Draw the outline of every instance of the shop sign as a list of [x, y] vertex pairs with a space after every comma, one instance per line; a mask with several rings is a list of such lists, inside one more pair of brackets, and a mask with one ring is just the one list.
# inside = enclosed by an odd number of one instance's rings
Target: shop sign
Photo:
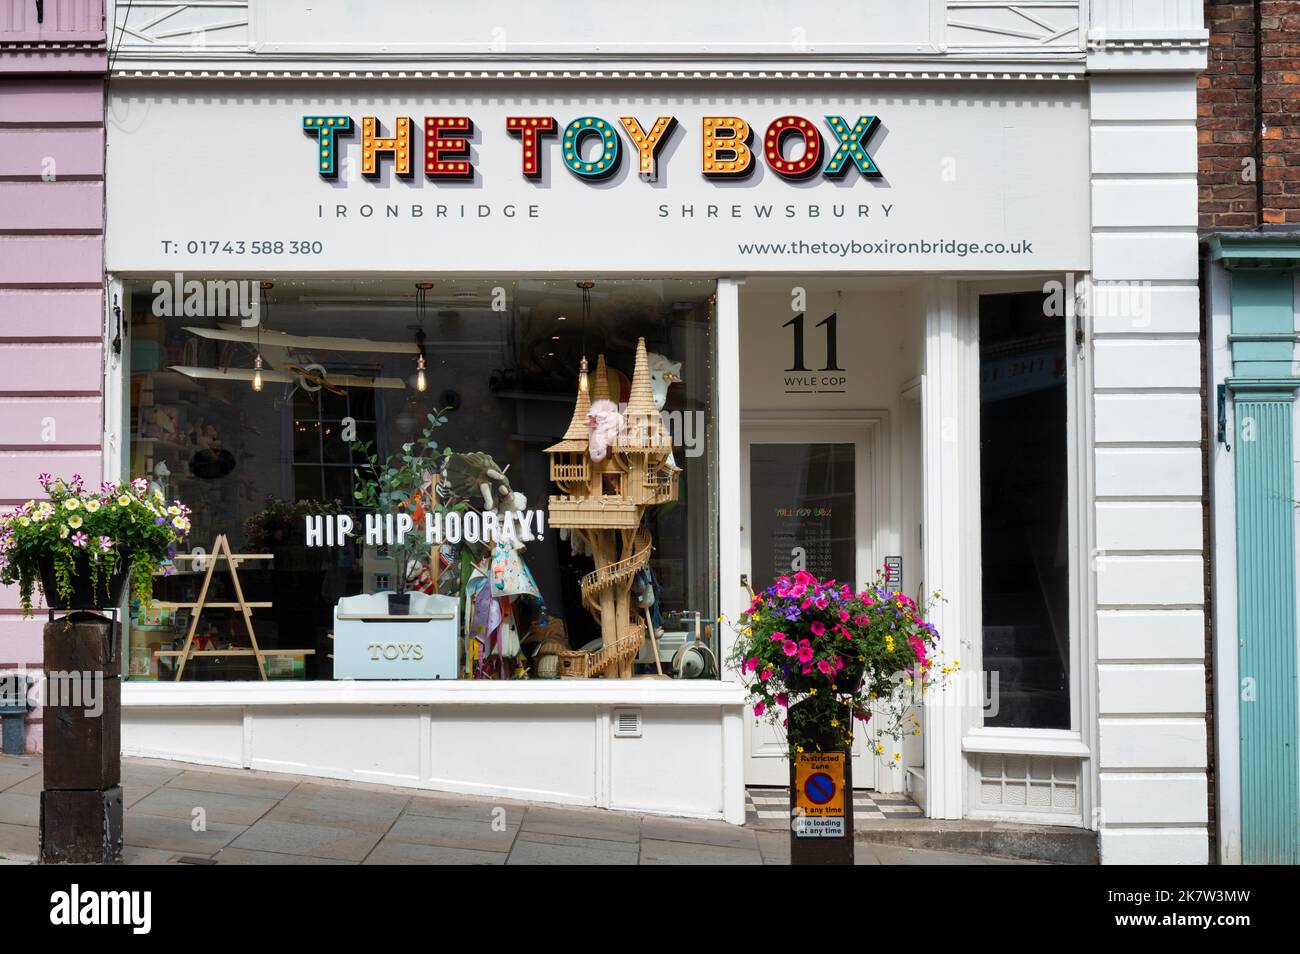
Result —
[[[402, 84], [301, 84], [293, 93], [254, 83], [181, 99], [161, 80], [116, 89], [111, 111], [132, 121], [108, 124], [106, 263], [116, 272], [434, 272], [450, 274], [635, 271], [674, 274], [863, 272], [885, 270], [1084, 270], [1089, 266], [1088, 115], [1085, 89], [1057, 89], [1039, 98], [937, 83], [867, 84], [833, 81], [748, 90], [744, 83], [653, 87], [633, 82], [503, 82], [485, 90], [443, 87], [435, 101]], [[830, 393], [845, 387], [847, 342], [832, 356], [824, 346], [835, 332], [829, 309], [805, 314], [806, 357], [786, 364], [799, 386]], [[149, 215], [141, 215], [138, 194], [150, 194]]]
[[[823, 118], [829, 141], [813, 119], [788, 113], [771, 121], [757, 144], [751, 124], [739, 115], [708, 115], [700, 119], [699, 172], [709, 180], [743, 180], [753, 175], [760, 153], [768, 169], [791, 183], [819, 176], [840, 180], [853, 170], [872, 180], [883, 176], [867, 148], [882, 124], [879, 116], [864, 114], [851, 121], [834, 113]], [[377, 116], [363, 116], [358, 124], [350, 114], [326, 113], [302, 116], [302, 130], [315, 141], [314, 168], [323, 179], [338, 178], [344, 141], [358, 138], [361, 176], [372, 181], [381, 177], [383, 164], [390, 164], [394, 175], [409, 180], [420, 168], [426, 178], [436, 181], [473, 181], [476, 175], [470, 144], [477, 127], [470, 116], [426, 116], [420, 133], [411, 116], [397, 116], [388, 135]], [[636, 116], [619, 116], [616, 122], [601, 116], [580, 116], [561, 126], [553, 115], [513, 115], [505, 118], [505, 131], [518, 140], [519, 172], [525, 179], [540, 180], [552, 156], [576, 179], [594, 184], [616, 175], [627, 151], [634, 154], [640, 180], [650, 183], [658, 182], [661, 157], [680, 125], [675, 115], [658, 115], [647, 130]]]

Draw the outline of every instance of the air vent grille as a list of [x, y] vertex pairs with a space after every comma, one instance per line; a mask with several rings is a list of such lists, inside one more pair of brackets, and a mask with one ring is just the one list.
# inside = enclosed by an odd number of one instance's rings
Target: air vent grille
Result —
[[642, 728], [641, 711], [636, 709], [616, 709], [614, 713], [614, 737], [619, 738], [639, 738], [642, 734]]

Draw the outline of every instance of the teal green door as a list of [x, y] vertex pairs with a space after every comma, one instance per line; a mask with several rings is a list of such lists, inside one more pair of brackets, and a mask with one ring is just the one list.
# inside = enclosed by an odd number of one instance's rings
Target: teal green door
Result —
[[1238, 619], [1240, 693], [1242, 862], [1249, 864], [1300, 864], [1300, 778], [1296, 624], [1295, 505], [1293, 501], [1292, 407], [1294, 393], [1287, 389], [1270, 393], [1262, 389], [1236, 394], [1236, 455]]

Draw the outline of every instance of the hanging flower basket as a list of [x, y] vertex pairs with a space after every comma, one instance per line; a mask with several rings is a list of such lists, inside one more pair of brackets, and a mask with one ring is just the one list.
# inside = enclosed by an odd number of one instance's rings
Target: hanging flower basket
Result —
[[90, 555], [83, 552], [74, 555], [71, 562], [70, 590], [60, 591], [54, 557], [47, 556], [36, 561], [40, 584], [48, 608], [58, 610], [96, 610], [118, 606], [131, 568], [130, 553], [120, 554], [111, 570], [97, 574]]
[[97, 609], [118, 605], [127, 578], [131, 581], [131, 597], [146, 605], [152, 600], [153, 574], [174, 552], [190, 527], [188, 508], [176, 501], [169, 502], [142, 477], [125, 484], [102, 483], [97, 491], [88, 489], [79, 474], [67, 481], [43, 473], [37, 478], [49, 499], [31, 500], [0, 516], [0, 584], [16, 584], [23, 615], [32, 615], [37, 586], [49, 608], [62, 610]]
[[920, 606], [903, 593], [886, 585], [883, 574], [860, 591], [801, 571], [790, 577], [782, 577], [755, 597], [741, 619], [731, 661], [748, 684], [754, 715], [779, 725], [784, 731], [792, 760], [801, 753], [852, 746], [855, 722], [868, 722], [873, 708], [886, 710], [888, 725], [874, 727], [875, 750], [883, 752], [882, 734], [900, 740], [908, 704], [918, 702], [925, 687], [939, 683], [958, 666], [935, 660], [939, 634], [925, 619], [929, 606]]

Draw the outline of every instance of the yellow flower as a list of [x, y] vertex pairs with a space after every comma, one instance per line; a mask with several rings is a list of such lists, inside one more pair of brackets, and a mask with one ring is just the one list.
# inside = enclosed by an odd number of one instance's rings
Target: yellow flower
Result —
[[833, 727], [837, 727], [840, 725], [839, 724], [838, 720], [832, 719], [830, 725]]
[[79, 508], [80, 504], [76, 498], [68, 498], [64, 504], [65, 508], [69, 510], [75, 510]]
[[168, 514], [175, 516], [179, 516], [182, 512], [179, 506], [173, 505], [167, 508]]
[[72, 529], [76, 529], [82, 526], [83, 521], [80, 516], [74, 515], [68, 519], [68, 524]]
[[27, 516], [22, 516], [19, 521], [22, 526], [28, 526], [31, 524], [31, 520]]
[[85, 508], [88, 513], [96, 513], [100, 507], [100, 502], [92, 498], [87, 501], [85, 505]]
[[954, 660], [952, 664], [952, 668], [955, 669], [959, 668], [960, 664], [958, 660]]
[[117, 502], [120, 507], [128, 507], [132, 502], [132, 498], [126, 494], [122, 494], [117, 498]]
[[901, 761], [901, 753], [896, 753], [894, 757], [894, 761], [897, 762]]
[[817, 691], [817, 689], [816, 688], [813, 688], [809, 690], [811, 695], [816, 695]]
[[884, 753], [884, 747], [882, 743], [877, 743], [875, 750], [877, 755], [880, 755]]
[[804, 750], [802, 746], [796, 746], [796, 752], [801, 754]]

